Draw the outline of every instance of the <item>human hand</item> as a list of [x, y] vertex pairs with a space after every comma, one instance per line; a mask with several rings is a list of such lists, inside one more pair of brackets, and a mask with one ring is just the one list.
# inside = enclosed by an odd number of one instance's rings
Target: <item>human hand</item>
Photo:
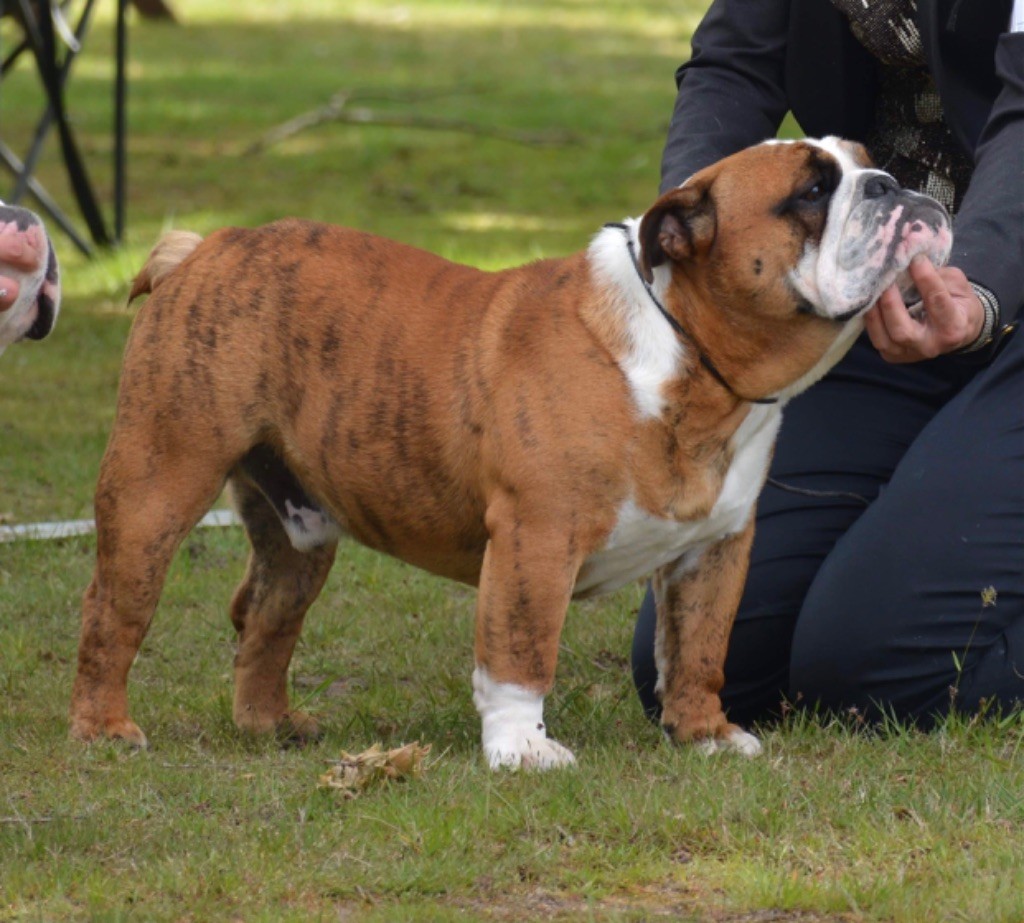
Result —
[[923, 310], [919, 318], [912, 316], [904, 305], [896, 285], [887, 289], [865, 316], [865, 327], [872, 343], [886, 361], [894, 363], [909, 363], [931, 358], [957, 350], [974, 342], [980, 334], [985, 320], [985, 310], [973, 288], [961, 270], [948, 266], [937, 270], [925, 256], [917, 256], [910, 264], [909, 271], [921, 297]]

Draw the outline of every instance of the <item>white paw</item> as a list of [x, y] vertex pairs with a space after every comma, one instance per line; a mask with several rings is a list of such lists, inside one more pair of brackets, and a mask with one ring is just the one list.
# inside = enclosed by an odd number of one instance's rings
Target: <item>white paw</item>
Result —
[[575, 763], [575, 758], [571, 751], [547, 737], [543, 716], [543, 696], [519, 684], [494, 682], [483, 667], [478, 666], [473, 673], [474, 702], [482, 719], [483, 750], [491, 768], [546, 770]]
[[723, 752], [735, 752], [748, 757], [758, 756], [762, 751], [762, 746], [760, 742], [755, 736], [739, 729], [735, 729], [723, 738], [708, 738], [698, 741], [696, 745], [701, 752], [708, 756]]
[[509, 769], [544, 770], [575, 764], [575, 756], [570, 750], [557, 742], [544, 736], [529, 737], [521, 734], [514, 734], [507, 738], [485, 743], [484, 750], [491, 770]]

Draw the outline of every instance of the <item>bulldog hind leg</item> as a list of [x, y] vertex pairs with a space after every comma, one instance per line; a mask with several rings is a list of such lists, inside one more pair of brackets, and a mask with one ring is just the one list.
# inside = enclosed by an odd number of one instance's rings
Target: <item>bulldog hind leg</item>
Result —
[[[234, 720], [240, 728], [257, 733], [274, 732], [284, 739], [301, 741], [319, 736], [319, 727], [310, 715], [289, 709], [286, 675], [307, 611], [320, 592], [335, 558], [337, 535], [299, 551], [294, 538], [267, 495], [246, 472], [246, 465], [240, 465], [228, 480], [232, 499], [244, 525], [252, 547], [246, 573], [233, 598], [229, 614], [239, 636], [235, 664]], [[299, 533], [308, 541], [310, 532]]]
[[260, 491], [275, 511], [292, 546], [299, 551], [307, 551], [337, 542], [341, 534], [338, 524], [317, 501], [313, 499], [274, 449], [267, 444], [259, 444], [250, 449], [239, 463], [240, 472]]
[[223, 485], [223, 476], [210, 467], [182, 457], [179, 464], [152, 465], [154, 455], [138, 451], [136, 445], [126, 452], [116, 433], [103, 461], [95, 499], [97, 538], [97, 566], [84, 598], [77, 671], [70, 706], [70, 730], [73, 737], [87, 741], [103, 737], [124, 740], [140, 748], [146, 745], [146, 736], [128, 714], [127, 679], [130, 670], [149, 627], [171, 561], [182, 540], [214, 502]]

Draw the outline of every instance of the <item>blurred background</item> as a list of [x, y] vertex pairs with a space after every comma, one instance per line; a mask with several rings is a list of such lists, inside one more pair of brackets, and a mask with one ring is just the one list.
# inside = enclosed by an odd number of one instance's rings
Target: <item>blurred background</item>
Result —
[[[89, 258], [49, 220], [63, 268], [64, 312], [53, 338], [7, 351], [0, 366], [0, 523], [90, 516], [92, 483], [112, 417], [120, 356], [132, 315], [124, 306], [127, 285], [161, 232], [175, 226], [206, 233], [224, 224], [255, 225], [290, 214], [360, 227], [488, 269], [582, 249], [603, 222], [641, 213], [657, 193], [659, 154], [674, 99], [673, 71], [689, 53], [689, 37], [708, 0], [684, 0], [671, 6], [649, 0], [407, 0], [311, 0], [307, 2], [201, 0], [125, 3], [124, 229], [120, 246], [97, 246]], [[107, 229], [115, 227], [115, 90], [118, 2], [96, 0], [63, 93], [68, 125]], [[24, 161], [48, 101], [30, 48], [7, 69], [0, 83], [0, 143]], [[33, 175], [91, 245], [56, 129], [45, 137]], [[0, 33], [0, 56], [6, 57], [26, 39], [20, 0], [7, 0]], [[58, 68], [84, 9], [84, 0], [66, 4], [53, 38]], [[18, 177], [0, 166], [0, 198], [10, 199]], [[161, 5], [171, 18], [151, 18]], [[39, 208], [29, 193], [20, 204]]]

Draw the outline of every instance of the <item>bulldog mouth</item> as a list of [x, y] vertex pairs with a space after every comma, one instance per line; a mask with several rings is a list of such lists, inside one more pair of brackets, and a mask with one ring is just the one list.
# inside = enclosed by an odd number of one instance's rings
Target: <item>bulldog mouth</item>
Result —
[[[897, 287], [904, 304], [913, 316], [919, 316], [923, 309], [921, 296], [910, 274], [909, 265], [898, 270], [890, 283], [879, 286], [877, 294], [843, 312], [833, 315], [829, 319], [840, 324], [846, 323], [869, 309], [877, 301], [881, 294], [893, 285]], [[937, 261], [935, 253], [923, 250], [914, 254], [911, 259], [919, 255], [925, 255], [937, 268], [943, 266], [945, 261]]]
[[892, 286], [896, 287], [904, 304], [912, 315], [919, 318], [923, 311], [923, 306], [921, 296], [910, 273], [909, 265], [917, 256], [924, 256], [937, 268], [941, 268], [947, 262], [949, 250], [949, 238], [939, 234], [934, 240], [909, 252], [905, 258], [907, 262], [900, 261], [901, 265], [897, 266], [890, 282], [880, 285], [876, 295], [851, 309], [835, 316], [834, 320], [842, 323], [852, 319], [872, 306], [883, 293]]
[[889, 195], [867, 197], [853, 208], [843, 221], [836, 245], [835, 278], [818, 285], [824, 301], [832, 306], [831, 319], [841, 323], [847, 322], [870, 308], [885, 291], [895, 286], [905, 304], [912, 306], [921, 300], [910, 272], [910, 264], [916, 257], [925, 256], [936, 268], [945, 265], [951, 249], [952, 239], [948, 213], [938, 202], [921, 194], [894, 188]]
[[843, 324], [853, 319], [868, 309], [873, 302], [866, 302], [842, 313], [828, 318], [837, 324]]

